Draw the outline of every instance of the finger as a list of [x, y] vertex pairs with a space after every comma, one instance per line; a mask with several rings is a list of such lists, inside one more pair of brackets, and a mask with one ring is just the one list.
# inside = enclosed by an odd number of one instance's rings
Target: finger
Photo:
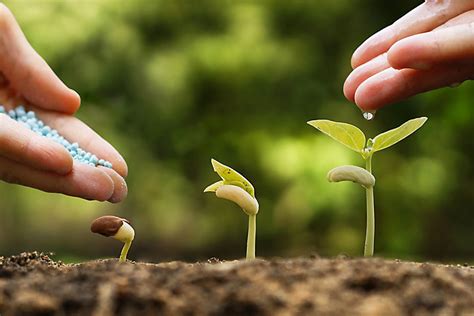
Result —
[[365, 111], [376, 110], [388, 104], [402, 100], [419, 93], [462, 82], [467, 79], [471, 79], [474, 72], [474, 64], [468, 65], [464, 64], [450, 65], [440, 66], [426, 71], [411, 69], [406, 69], [398, 70], [391, 68], [385, 70], [375, 75], [368, 79], [359, 86], [355, 94], [355, 101], [359, 108]]
[[121, 201], [127, 197], [128, 191], [127, 185], [123, 177], [122, 177], [114, 170], [109, 168], [103, 167], [99, 167], [102, 171], [109, 175], [109, 176], [112, 180], [114, 183], [114, 191], [112, 195], [108, 200], [109, 202], [113, 203], [117, 203]]
[[[363, 64], [353, 70], [346, 80], [344, 86], [344, 93], [347, 99], [351, 101], [354, 101], [355, 92], [361, 83], [373, 75], [392, 66], [387, 62], [386, 54], [382, 54]], [[474, 10], [471, 10], [453, 18], [435, 29], [436, 30], [447, 28], [453, 26], [474, 22]], [[399, 56], [409, 58], [413, 52], [403, 52], [399, 54]], [[417, 69], [424, 68], [428, 68], [428, 65], [421, 64], [421, 66], [416, 64], [411, 66]], [[397, 62], [395, 56], [392, 65], [395, 68], [404, 68], [405, 65], [397, 66]], [[389, 51], [393, 54], [394, 47], [398, 45], [397, 42]], [[400, 40], [402, 42], [411, 38]], [[416, 53], [417, 49], [413, 49]], [[382, 58], [382, 56], [386, 57]]]
[[445, 28], [430, 32], [411, 36], [400, 41], [393, 45], [388, 52], [388, 60], [391, 66], [396, 69], [409, 68], [426, 70], [437, 64], [460, 61], [464, 59], [469, 60], [474, 59], [474, 23], [468, 23]]
[[351, 62], [353, 68], [354, 68], [385, 52], [396, 42], [406, 37], [416, 34], [430, 31], [454, 17], [459, 15], [464, 12], [469, 10], [474, 9], [474, 1], [426, 1], [389, 26], [376, 33], [370, 37], [357, 48], [352, 57]]
[[443, 24], [433, 30], [437, 30], [462, 24], [465, 24], [474, 22], [474, 10], [470, 10], [470, 11], [465, 12], [449, 20]]
[[80, 97], [76, 92], [68, 88], [55, 74], [52, 70], [36, 51], [29, 44], [12, 14], [6, 6], [0, 3], [0, 53], [2, 57], [0, 60], [0, 66], [3, 73], [13, 88], [23, 95], [31, 103], [46, 109], [68, 113], [73, 113], [79, 108], [80, 102]]
[[127, 177], [128, 169], [126, 162], [116, 149], [89, 127], [77, 118], [59, 113], [49, 112], [39, 109], [35, 109], [39, 117], [47, 124], [58, 131], [64, 137], [71, 142], [77, 142], [81, 148], [94, 154], [98, 157], [109, 161], [112, 163], [113, 167], [122, 177]]
[[10, 159], [29, 166], [36, 169], [53, 172], [59, 174], [68, 174], [72, 169], [72, 158], [68, 152], [64, 147], [45, 137], [41, 136], [30, 130], [22, 124], [12, 119], [8, 116], [4, 114], [0, 114], [0, 155]]
[[10, 183], [18, 184], [54, 193], [61, 193], [72, 196], [93, 200], [106, 201], [111, 197], [114, 191], [114, 183], [110, 177], [104, 172], [98, 168], [75, 162], [71, 173], [64, 175], [58, 175], [51, 173], [34, 169], [3, 157], [0, 157], [0, 179]]
[[372, 76], [390, 67], [389, 63], [388, 63], [386, 54], [383, 54], [376, 57], [370, 61], [358, 67], [351, 72], [344, 83], [343, 92], [346, 98], [350, 101], [354, 101], [355, 92], [360, 84]]

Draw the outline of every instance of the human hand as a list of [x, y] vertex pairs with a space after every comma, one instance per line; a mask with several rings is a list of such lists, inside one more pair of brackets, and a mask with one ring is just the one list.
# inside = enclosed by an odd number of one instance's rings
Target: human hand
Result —
[[92, 200], [119, 202], [127, 196], [127, 187], [124, 178], [127, 174], [127, 166], [124, 160], [114, 148], [85, 124], [73, 116], [80, 104], [80, 97], [76, 92], [70, 89], [58, 78], [47, 64], [34, 50], [27, 41], [14, 17], [5, 5], [0, 3], [0, 102], [7, 110], [21, 104], [36, 112], [39, 118], [57, 131], [71, 142], [77, 142], [84, 149], [112, 163], [114, 168], [94, 167], [74, 161], [66, 149], [48, 138], [41, 136], [4, 114], [0, 114], [0, 180], [32, 187], [45, 191], [60, 193]]
[[427, 0], [391, 25], [385, 28], [368, 38], [353, 54], [351, 62], [353, 70], [344, 83], [344, 93], [347, 99], [354, 102], [364, 111], [371, 111], [376, 110], [388, 104], [399, 101], [420, 93], [446, 86], [454, 86], [466, 80], [474, 78], [474, 1], [465, 0], [451, 0], [439, 1]]

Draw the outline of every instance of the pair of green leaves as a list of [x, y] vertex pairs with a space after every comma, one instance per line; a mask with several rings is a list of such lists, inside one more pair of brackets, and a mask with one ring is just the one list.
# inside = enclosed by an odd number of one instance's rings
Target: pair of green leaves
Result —
[[207, 187], [203, 192], [214, 192], [220, 187], [224, 185], [232, 185], [240, 187], [248, 193], [255, 199], [255, 190], [252, 184], [244, 177], [236, 171], [229, 167], [221, 163], [214, 159], [211, 159], [211, 161], [214, 171], [223, 179]]
[[365, 134], [357, 127], [346, 123], [330, 121], [331, 120], [312, 120], [307, 123], [349, 148], [361, 154], [364, 159], [368, 158], [370, 156], [375, 152], [382, 150], [391, 146], [407, 137], [413, 133], [425, 123], [427, 119], [426, 117], [420, 117], [408, 121], [396, 128], [378, 135], [373, 139], [366, 140]]

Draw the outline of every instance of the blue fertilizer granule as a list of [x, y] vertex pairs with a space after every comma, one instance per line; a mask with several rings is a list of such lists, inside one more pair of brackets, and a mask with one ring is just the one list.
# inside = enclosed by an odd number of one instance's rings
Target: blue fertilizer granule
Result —
[[100, 159], [95, 155], [80, 148], [78, 142], [71, 143], [62, 136], [54, 129], [45, 124], [37, 118], [35, 112], [31, 111], [26, 111], [23, 106], [19, 106], [13, 110], [6, 111], [4, 107], [0, 105], [0, 113], [8, 115], [11, 118], [19, 122], [37, 134], [48, 138], [60, 144], [66, 148], [74, 160], [78, 161], [78, 162], [87, 164], [91, 166], [103, 166], [108, 168], [112, 168], [112, 163], [103, 159]]

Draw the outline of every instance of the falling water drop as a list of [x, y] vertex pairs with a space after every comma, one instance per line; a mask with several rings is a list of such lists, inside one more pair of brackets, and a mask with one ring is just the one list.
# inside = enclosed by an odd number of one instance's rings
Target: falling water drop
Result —
[[373, 111], [367, 112], [364, 111], [363, 113], [363, 117], [367, 120], [369, 121], [374, 119], [375, 117], [375, 113], [377, 112]]

